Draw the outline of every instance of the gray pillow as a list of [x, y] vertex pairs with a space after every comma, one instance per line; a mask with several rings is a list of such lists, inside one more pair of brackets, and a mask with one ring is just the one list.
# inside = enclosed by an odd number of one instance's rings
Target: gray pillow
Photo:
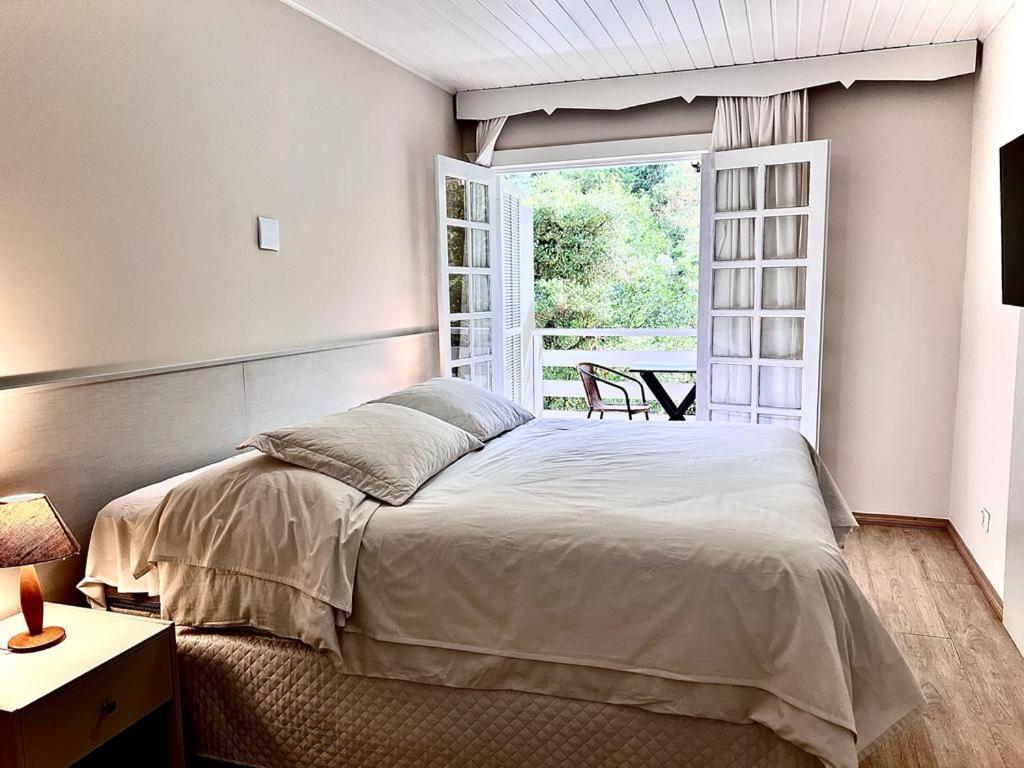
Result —
[[315, 421], [260, 433], [241, 444], [238, 448], [252, 447], [278, 459], [328, 475], [391, 505], [402, 505], [424, 482], [467, 453], [483, 447], [481, 442], [465, 431], [419, 411], [390, 404], [373, 403]]
[[394, 393], [373, 402], [399, 405], [423, 412], [464, 430], [482, 441], [487, 441], [534, 418], [532, 414], [509, 400], [473, 383], [457, 378], [435, 378]]

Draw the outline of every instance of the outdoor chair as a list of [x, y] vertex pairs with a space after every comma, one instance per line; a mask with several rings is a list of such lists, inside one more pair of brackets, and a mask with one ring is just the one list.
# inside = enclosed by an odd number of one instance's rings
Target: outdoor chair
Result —
[[[644, 413], [645, 419], [649, 421], [649, 411], [651, 406], [646, 402], [646, 393], [641, 380], [611, 368], [588, 362], [581, 362], [576, 367], [582, 381], [589, 409], [587, 415], [588, 420], [594, 412], [598, 412], [601, 420], [606, 412], [626, 413], [629, 419], [633, 420], [633, 414]], [[609, 373], [635, 383], [640, 387], [641, 403], [632, 402], [628, 389], [621, 384], [603, 377], [599, 372]], [[624, 394], [625, 403], [608, 403], [603, 400], [599, 387], [599, 383], [615, 388]]]

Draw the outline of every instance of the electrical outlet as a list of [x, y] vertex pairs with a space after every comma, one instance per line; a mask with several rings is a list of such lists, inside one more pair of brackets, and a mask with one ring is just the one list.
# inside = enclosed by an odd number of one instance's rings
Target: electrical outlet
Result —
[[981, 508], [981, 527], [986, 533], [990, 532], [991, 520], [991, 513], [985, 508]]

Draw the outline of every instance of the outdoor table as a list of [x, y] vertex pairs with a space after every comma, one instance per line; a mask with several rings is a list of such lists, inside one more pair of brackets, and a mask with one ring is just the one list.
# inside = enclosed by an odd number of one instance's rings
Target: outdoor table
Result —
[[638, 374], [664, 409], [670, 421], [685, 421], [684, 413], [694, 404], [696, 397], [696, 383], [692, 386], [680, 403], [676, 404], [659, 379], [657, 374], [678, 373], [697, 373], [696, 364], [680, 363], [649, 363], [641, 362], [633, 364], [629, 369], [630, 372]]

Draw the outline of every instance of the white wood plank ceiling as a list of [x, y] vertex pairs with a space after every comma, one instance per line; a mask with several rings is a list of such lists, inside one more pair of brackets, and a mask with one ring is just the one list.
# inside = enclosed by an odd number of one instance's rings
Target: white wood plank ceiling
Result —
[[283, 0], [451, 92], [489, 88], [572, 81], [694, 69], [986, 38], [1016, 0]]

